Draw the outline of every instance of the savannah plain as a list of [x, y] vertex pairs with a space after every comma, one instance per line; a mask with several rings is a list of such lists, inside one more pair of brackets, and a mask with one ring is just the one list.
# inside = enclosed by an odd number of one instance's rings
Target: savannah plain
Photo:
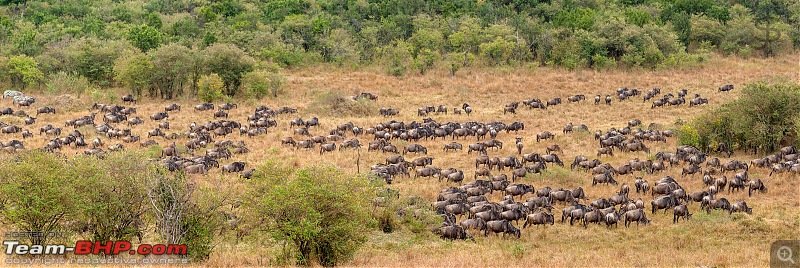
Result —
[[[489, 157], [505, 157], [517, 154], [513, 139], [521, 137], [524, 143], [523, 153], [544, 153], [547, 145], [559, 144], [564, 151], [558, 155], [568, 166], [578, 154], [595, 159], [598, 146], [590, 132], [561, 133], [566, 123], [586, 124], [591, 132], [624, 127], [629, 120], [640, 119], [644, 128], [653, 123], [661, 129], [672, 129], [676, 122], [689, 120], [737, 97], [741, 88], [752, 82], [800, 82], [798, 54], [770, 59], [711, 58], [701, 66], [676, 69], [613, 70], [598, 72], [587, 70], [570, 71], [558, 68], [536, 67], [464, 69], [451, 78], [445, 70], [396, 78], [379, 69], [343, 70], [327, 66], [289, 70], [283, 95], [258, 101], [233, 98], [239, 107], [230, 111], [229, 120], [244, 121], [257, 105], [265, 105], [274, 109], [285, 106], [299, 109], [295, 115], [279, 115], [277, 127], [270, 128], [267, 134], [254, 137], [240, 136], [237, 131], [223, 139], [242, 140], [252, 152], [219, 161], [221, 165], [234, 161], [246, 161], [249, 169], [269, 160], [296, 167], [321, 165], [334, 166], [348, 173], [368, 173], [371, 165], [384, 162], [391, 153], [367, 152], [366, 145], [373, 138], [368, 135], [358, 137], [363, 146], [358, 163], [356, 150], [344, 150], [320, 155], [319, 149], [305, 150], [281, 145], [280, 140], [291, 135], [290, 119], [318, 117], [321, 126], [309, 129], [312, 135], [325, 135], [339, 124], [350, 122], [364, 129], [392, 119], [405, 122], [422, 121], [416, 112], [418, 107], [446, 105], [451, 112], [446, 115], [429, 115], [438, 122], [524, 122], [525, 129], [516, 133], [502, 132], [497, 138], [506, 145], [500, 150], [489, 149]], [[471, 232], [476, 241], [451, 241], [442, 239], [429, 231], [415, 233], [404, 226], [386, 234], [374, 228], [366, 243], [346, 266], [379, 267], [441, 266], [560, 267], [666, 266], [763, 267], [769, 264], [769, 246], [775, 240], [800, 238], [800, 184], [797, 176], [789, 173], [768, 176], [770, 170], [751, 167], [750, 179], [761, 178], [770, 190], [748, 197], [747, 192], [719, 193], [733, 203], [744, 199], [753, 210], [753, 214], [700, 211], [698, 202], [688, 205], [693, 219], [672, 224], [672, 211], [650, 214], [650, 194], [630, 193], [632, 199], [642, 197], [651, 225], [607, 228], [599, 225], [579, 226], [560, 222], [562, 204], [554, 206], [555, 224], [522, 228], [521, 238]], [[266, 240], [246, 239], [238, 241], [230, 234], [216, 237], [214, 252], [203, 266], [251, 266], [270, 265], [270, 254], [280, 248]], [[145, 141], [146, 132], [156, 126], [147, 116], [174, 102], [183, 106], [183, 110], [170, 115], [171, 133], [186, 133], [191, 122], [202, 124], [213, 119], [212, 111], [196, 112], [191, 107], [201, 102], [195, 98], [183, 98], [167, 101], [143, 98], [135, 106], [146, 123], [130, 128]], [[582, 186], [589, 200], [615, 195], [619, 186], [591, 185], [591, 173], [549, 165], [544, 175], [530, 174], [515, 183], [531, 184], [537, 189], [546, 186], [569, 189]], [[24, 127], [34, 132], [47, 123], [60, 127], [66, 120], [90, 114], [88, 108], [95, 102], [122, 104], [119, 97], [128, 93], [121, 90], [98, 99], [87, 97], [33, 94], [41, 105], [51, 105], [60, 111], [55, 115], [40, 115], [35, 124]], [[641, 95], [619, 103], [615, 97], [611, 105], [593, 103], [594, 95], [612, 94], [619, 87], [637, 88], [645, 92], [657, 86], [665, 94], [688, 88], [688, 97], [698, 94], [708, 99], [708, 105], [690, 107], [686, 104], [651, 109], [651, 102], [642, 102]], [[473, 180], [475, 155], [465, 151], [443, 152], [442, 147], [448, 140], [419, 140], [419, 144], [427, 147], [434, 167], [463, 169], [467, 182]], [[417, 195], [429, 205], [442, 188], [458, 185], [429, 178], [415, 178], [399, 176], [388, 187], [399, 190], [401, 199]], [[362, 92], [377, 94], [378, 100], [365, 102], [370, 111], [367, 115], [332, 111], [324, 104], [326, 96], [351, 96]], [[651, 183], [667, 175], [674, 177], [690, 193], [705, 189], [699, 174], [682, 177], [677, 166], [665, 172], [617, 176], [615, 180], [632, 186], [635, 176], [642, 176]], [[634, 158], [653, 159], [656, 152], [675, 152], [676, 138], [672, 137], [665, 143], [646, 142], [651, 152], [621, 153], [598, 158], [617, 167]], [[213, 169], [208, 176], [193, 175], [201, 185], [220, 186], [234, 198], [244, 185], [243, 179]], [[565, 103], [543, 110], [530, 110], [523, 106], [514, 114], [503, 114], [503, 104], [530, 98], [550, 99], [562, 97]], [[736, 150], [730, 158], [713, 153], [724, 163], [731, 159], [748, 162], [762, 156]], [[474, 108], [472, 115], [453, 115], [452, 108], [467, 102]], [[40, 148], [48, 141], [43, 135], [25, 140], [26, 148]], [[399, 109], [400, 115], [385, 119], [377, 113], [380, 107]], [[555, 139], [537, 143], [535, 135], [543, 130], [556, 133]], [[585, 93], [587, 100], [576, 103], [566, 103], [566, 97]], [[161, 150], [144, 148], [135, 143], [125, 145], [127, 150], [150, 150], [156, 156]], [[89, 142], [98, 134], [91, 128], [80, 128]], [[19, 117], [3, 116], [0, 121], [22, 125]], [[734, 83], [736, 90], [718, 93], [717, 87]], [[22, 139], [20, 134], [3, 134], [0, 140]], [[61, 151], [68, 156], [84, 151], [70, 147]], [[502, 200], [501, 193], [488, 196], [491, 202]], [[399, 140], [391, 140], [399, 149], [409, 143]], [[156, 136], [157, 143], [164, 146], [172, 142]], [[465, 147], [476, 139], [458, 140]], [[182, 137], [175, 141], [179, 146], [189, 139]], [[155, 239], [150, 232], [144, 240]], [[409, 160], [417, 157], [409, 154], [404, 157]]]

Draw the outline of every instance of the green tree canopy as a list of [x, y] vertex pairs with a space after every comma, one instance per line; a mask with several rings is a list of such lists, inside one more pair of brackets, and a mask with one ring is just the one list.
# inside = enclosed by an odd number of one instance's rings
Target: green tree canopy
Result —
[[162, 42], [162, 34], [159, 30], [152, 26], [143, 24], [142, 25], [134, 26], [129, 29], [126, 37], [131, 43], [134, 46], [145, 52], [158, 47]]

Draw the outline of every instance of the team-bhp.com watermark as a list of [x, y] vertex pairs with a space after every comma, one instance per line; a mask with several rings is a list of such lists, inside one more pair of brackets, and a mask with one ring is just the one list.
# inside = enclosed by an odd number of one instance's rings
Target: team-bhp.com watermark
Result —
[[[141, 244], [135, 247], [130, 241], [89, 241], [83, 240], [77, 241], [74, 245], [60, 244], [35, 245], [21, 243], [20, 238], [29, 238], [61, 237], [60, 233], [20, 232], [6, 233], [6, 240], [2, 242], [6, 257], [4, 264], [29, 264], [33, 265], [64, 264], [188, 264], [188, 259], [181, 257], [187, 255], [188, 249], [185, 244]], [[143, 257], [144, 258], [123, 258], [124, 255]], [[73, 258], [63, 258], [67, 254], [73, 254]]]

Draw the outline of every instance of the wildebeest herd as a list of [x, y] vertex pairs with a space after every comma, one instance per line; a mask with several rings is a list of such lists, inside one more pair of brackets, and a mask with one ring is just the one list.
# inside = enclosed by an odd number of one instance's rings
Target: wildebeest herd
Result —
[[[591, 132], [585, 124], [565, 124], [558, 135], [573, 136], [580, 132], [597, 144], [597, 158], [581, 155], [567, 156], [560, 145], [552, 143], [557, 135], [545, 129], [527, 137], [518, 134], [526, 129], [525, 122], [490, 121], [440, 122], [428, 116], [448, 113], [448, 108], [445, 104], [420, 107], [414, 114], [421, 117], [421, 121], [407, 122], [392, 120], [362, 127], [350, 122], [339, 123], [327, 131], [321, 130], [320, 118], [277, 118], [281, 115], [291, 116], [299, 111], [289, 107], [274, 109], [263, 105], [256, 107], [244, 118], [229, 118], [229, 111], [240, 108], [234, 103], [216, 104], [206, 103], [193, 106], [190, 111], [208, 117], [207, 123], [187, 122], [182, 127], [169, 119], [183, 109], [179, 104], [166, 105], [162, 110], [146, 116], [137, 116], [137, 100], [130, 94], [121, 98], [127, 106], [95, 103], [85, 115], [65, 121], [63, 125], [53, 122], [40, 127], [38, 134], [49, 139], [41, 149], [53, 152], [67, 146], [84, 149], [83, 153], [102, 157], [108, 151], [123, 150], [138, 141], [140, 147], [162, 146], [159, 163], [171, 171], [182, 170], [190, 174], [206, 174], [214, 168], [248, 178], [256, 171], [247, 162], [230, 159], [251, 152], [243, 139], [263, 136], [269, 131], [286, 131], [279, 143], [299, 150], [324, 154], [367, 146], [367, 153], [388, 154], [384, 161], [371, 166], [370, 173], [390, 185], [399, 178], [418, 179], [431, 178], [453, 185], [440, 191], [431, 208], [442, 215], [444, 225], [434, 231], [448, 239], [469, 239], [471, 230], [520, 237], [519, 223], [524, 228], [534, 225], [555, 224], [556, 206], [562, 205], [560, 222], [578, 223], [587, 229], [592, 222], [614, 228], [619, 221], [626, 227], [633, 223], [649, 224], [648, 215], [660, 210], [672, 211], [675, 221], [691, 218], [690, 202], [700, 203], [700, 209], [751, 213], [752, 209], [742, 200], [733, 203], [720, 195], [747, 190], [748, 196], [767, 191], [766, 179], [750, 177], [749, 168], [771, 169], [770, 174], [786, 172], [800, 173], [797, 148], [787, 147], [775, 154], [748, 162], [736, 160], [722, 161], [710, 154], [731, 157], [732, 150], [725, 144], [718, 144], [715, 150], [680, 145], [675, 151], [651, 152], [649, 144], [667, 141], [675, 133], [653, 126], [644, 127], [642, 120], [631, 120], [624, 126]], [[520, 181], [534, 181], [555, 166], [566, 171], [566, 163], [561, 159], [570, 159], [569, 172], [579, 172], [587, 184], [577, 187], [534, 185]], [[587, 98], [580, 94], [566, 97], [567, 104], [560, 97], [542, 101], [534, 98], [507, 103], [498, 112], [515, 115], [520, 107], [543, 110], [558, 105], [576, 105]], [[475, 158], [473, 170], [449, 166], [427, 155], [433, 151]], [[599, 157], [629, 154], [642, 151], [652, 158], [642, 159], [636, 157], [618, 165], [602, 162]], [[680, 90], [676, 97], [670, 93], [654, 101], [652, 107], [683, 104], [688, 91]], [[37, 101], [17, 91], [5, 91], [4, 97], [11, 97], [18, 107], [29, 107]], [[4, 134], [21, 133], [22, 140], [34, 137], [34, 132], [22, 126], [0, 123]], [[643, 93], [636, 89], [621, 88], [615, 91], [616, 101], [624, 101]], [[5, 108], [0, 114], [20, 116], [27, 125], [34, 124], [37, 119], [20, 110]], [[24, 141], [12, 140], [1, 144], [4, 152], [15, 153], [25, 149]], [[475, 108], [464, 102], [451, 112], [469, 119]], [[686, 190], [680, 180], [701, 179], [708, 188]], [[525, 148], [526, 141], [551, 142], [543, 153]], [[603, 196], [587, 196], [583, 187], [601, 187], [609, 191]], [[508, 144], [515, 149], [517, 155], [491, 156]], [[404, 111], [392, 108], [381, 108], [379, 114], [385, 117], [394, 117]], [[77, 128], [91, 126], [98, 135], [90, 141]], [[605, 98], [597, 94], [594, 104], [612, 105], [613, 99], [609, 93]], [[56, 113], [56, 109], [42, 105], [36, 109], [36, 116]], [[378, 95], [362, 92], [351, 99], [376, 101]], [[662, 93], [659, 88], [644, 93], [644, 102]], [[689, 106], [709, 103], [696, 93]], [[651, 182], [641, 178], [643, 174], [660, 174], [661, 179]], [[151, 129], [141, 134], [130, 129], [137, 125], [147, 125]], [[241, 140], [234, 141], [227, 138], [238, 130]], [[732, 84], [718, 88], [720, 92], [733, 90]], [[288, 130], [279, 130], [278, 125], [288, 126]], [[649, 209], [644, 199], [650, 199]]]

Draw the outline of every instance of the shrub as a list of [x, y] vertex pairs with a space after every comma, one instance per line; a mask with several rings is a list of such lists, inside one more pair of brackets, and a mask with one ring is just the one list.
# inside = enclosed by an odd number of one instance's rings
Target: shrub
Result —
[[[33, 150], [24, 153], [10, 160], [0, 162], [0, 172], [4, 174], [0, 180], [0, 193], [3, 205], [2, 214], [4, 222], [14, 226], [18, 231], [47, 233], [54, 232], [62, 232], [66, 230], [66, 222], [73, 219], [77, 212], [77, 202], [82, 199], [73, 186], [79, 177], [71, 176], [70, 165], [66, 159], [51, 153]], [[46, 244], [50, 236], [41, 237], [40, 236], [29, 237], [31, 244], [42, 245]]]
[[259, 230], [269, 233], [295, 256], [296, 264], [308, 265], [315, 261], [324, 266], [331, 266], [349, 260], [367, 239], [366, 223], [370, 220], [369, 213], [369, 197], [373, 190], [366, 177], [351, 177], [334, 168], [312, 168], [292, 169], [269, 164], [258, 168], [261, 172], [248, 181], [249, 189], [243, 200], [244, 205], [252, 209], [248, 211], [247, 219], [255, 223]]
[[280, 92], [281, 93], [286, 81], [284, 76], [276, 71], [260, 70], [252, 72], [245, 75], [243, 79], [243, 86], [245, 98], [251, 98], [260, 99], [268, 95], [276, 98]]
[[90, 90], [90, 84], [87, 78], [79, 75], [72, 75], [62, 71], [49, 75], [48, 81], [46, 84], [46, 91], [51, 94], [58, 93], [62, 93], [66, 92], [73, 93], [78, 97]]
[[213, 249], [212, 241], [221, 224], [221, 220], [216, 210], [219, 205], [220, 198], [215, 198], [213, 194], [204, 193], [197, 185], [186, 180], [184, 173], [180, 172], [173, 175], [162, 174], [147, 182], [147, 190], [148, 202], [152, 205], [151, 214], [155, 221], [156, 229], [159, 235], [168, 244], [187, 244], [188, 254], [193, 260], [204, 260], [209, 257]]
[[723, 105], [719, 108], [697, 118], [679, 130], [679, 143], [695, 145], [702, 149], [706, 149], [708, 145], [714, 145], [719, 142], [724, 142], [743, 149], [762, 150], [768, 152], [776, 151], [780, 146], [794, 144], [796, 140], [800, 111], [800, 84], [767, 84], [762, 82], [748, 85], [742, 89], [742, 96], [737, 100]]
[[206, 102], [213, 102], [222, 99], [223, 95], [224, 84], [221, 78], [217, 74], [203, 75], [199, 80], [198, 83], [198, 97], [202, 100]]
[[97, 241], [120, 240], [129, 240], [136, 235], [140, 240], [145, 227], [143, 223], [145, 214], [151, 203], [146, 202], [147, 192], [144, 181], [150, 180], [158, 175], [155, 167], [143, 154], [129, 151], [108, 153], [102, 160], [92, 156], [79, 156], [71, 161], [72, 166], [70, 175], [81, 179], [76, 181], [77, 194], [81, 196], [79, 200], [83, 221], [93, 228], [89, 229], [93, 239]]

